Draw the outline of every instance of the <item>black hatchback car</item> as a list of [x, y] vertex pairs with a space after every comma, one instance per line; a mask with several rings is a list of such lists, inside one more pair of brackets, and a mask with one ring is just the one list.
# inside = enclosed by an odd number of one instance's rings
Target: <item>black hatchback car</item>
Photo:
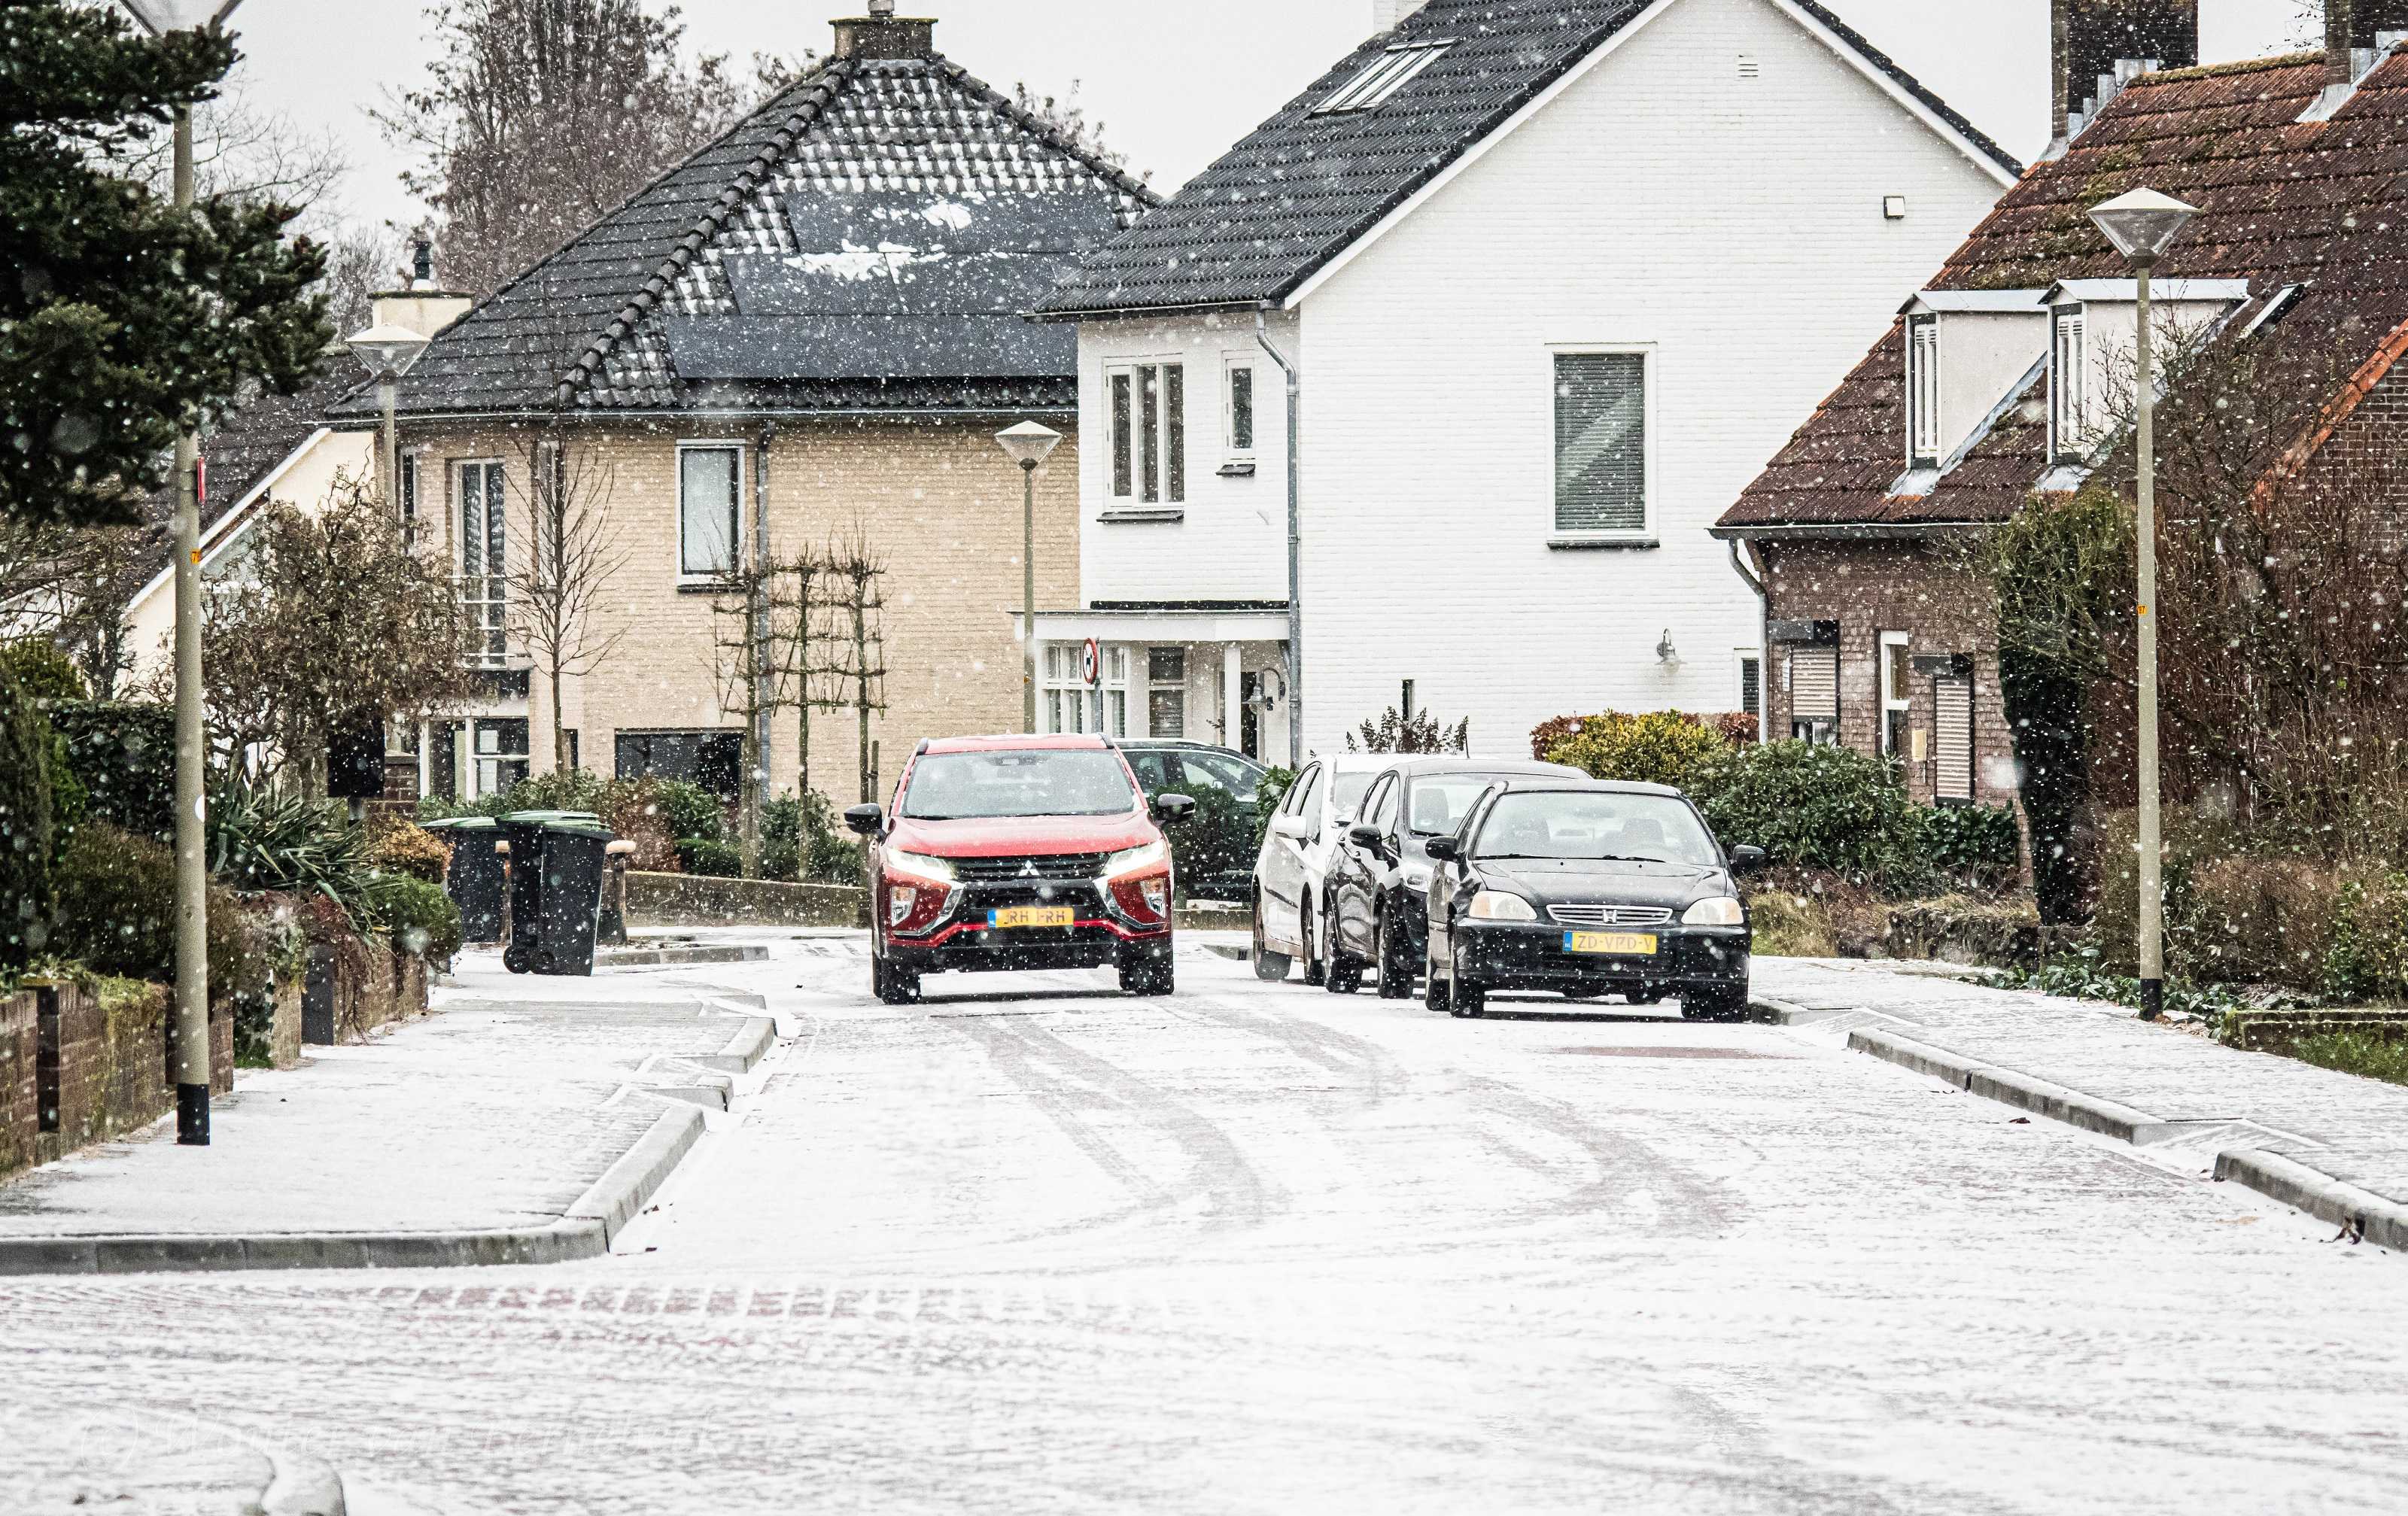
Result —
[[1355, 823], [1349, 827], [1332, 855], [1326, 878], [1315, 895], [1324, 902], [1325, 919], [1316, 937], [1333, 948], [1325, 987], [1341, 994], [1358, 990], [1366, 967], [1375, 970], [1382, 998], [1409, 999], [1426, 953], [1426, 899], [1433, 865], [1425, 850], [1432, 839], [1452, 835], [1488, 789], [1501, 781], [1553, 784], [1589, 782], [1581, 770], [1557, 764], [1436, 756], [1400, 757], [1366, 788]]
[[1173, 847], [1179, 857], [1178, 882], [1182, 898], [1239, 902], [1252, 899], [1259, 828], [1255, 817], [1256, 797], [1265, 766], [1232, 750], [1180, 739], [1127, 738], [1117, 743], [1149, 801], [1165, 793], [1185, 794], [1197, 803], [1194, 816], [1169, 828]]
[[1577, 786], [1498, 785], [1482, 795], [1455, 837], [1435, 839], [1426, 850], [1436, 864], [1428, 888], [1427, 1005], [1463, 1018], [1481, 1015], [1492, 990], [1557, 991], [1580, 998], [1617, 992], [1639, 1005], [1678, 994], [1685, 1019], [1731, 1022], [1746, 1014], [1751, 926], [1737, 878], [1761, 865], [1763, 853], [1751, 846], [1725, 851], [1681, 792], [1658, 785], [1592, 781]]

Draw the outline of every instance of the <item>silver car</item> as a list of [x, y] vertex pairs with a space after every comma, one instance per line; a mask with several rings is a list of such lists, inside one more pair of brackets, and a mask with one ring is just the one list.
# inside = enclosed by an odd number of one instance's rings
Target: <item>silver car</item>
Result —
[[1256, 861], [1254, 897], [1254, 960], [1257, 977], [1270, 981], [1285, 978], [1293, 962], [1303, 962], [1306, 983], [1326, 983], [1328, 945], [1317, 937], [1328, 870], [1371, 780], [1396, 762], [1390, 754], [1347, 754], [1312, 760], [1297, 775], [1268, 828]]

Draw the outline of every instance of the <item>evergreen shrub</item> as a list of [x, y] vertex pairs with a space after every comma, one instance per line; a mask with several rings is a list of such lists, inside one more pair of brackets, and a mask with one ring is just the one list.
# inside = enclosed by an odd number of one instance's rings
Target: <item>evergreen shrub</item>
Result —
[[447, 964], [463, 943], [463, 925], [460, 911], [442, 888], [418, 878], [388, 873], [376, 880], [368, 890], [369, 903], [379, 924], [385, 930], [394, 951], [411, 954], [433, 964]]
[[1576, 766], [1598, 779], [1664, 784], [1690, 792], [1703, 768], [1733, 749], [1721, 731], [1684, 712], [1660, 711], [1640, 714], [1611, 712], [1582, 719], [1577, 730], [1555, 741], [1542, 755], [1544, 760]]
[[737, 878], [741, 876], [741, 853], [737, 846], [714, 838], [690, 837], [680, 840], [677, 845], [677, 855], [682, 872], [700, 877]]
[[[76, 958], [98, 972], [172, 984], [175, 973], [176, 914], [174, 857], [169, 846], [100, 822], [79, 827], [64, 849], [56, 872], [59, 951]], [[252, 963], [238, 898], [222, 885], [212, 883], [207, 895], [208, 976], [215, 994], [234, 994], [267, 966]]]
[[174, 829], [175, 777], [175, 718], [172, 706], [78, 700], [53, 703], [48, 714], [64, 747], [66, 767], [80, 794], [79, 815], [140, 835], [168, 840]]
[[1889, 763], [1844, 747], [1785, 741], [1722, 751], [1697, 768], [1689, 790], [1725, 846], [1752, 845], [1764, 849], [1771, 865], [1842, 872], [1864, 880], [1878, 880], [1913, 856], [1915, 824], [1901, 783]]
[[9, 668], [0, 665], [0, 968], [22, 968], [34, 955], [52, 950], [55, 911], [52, 865], [56, 849], [51, 776], [55, 760], [51, 728], [41, 709]]
[[1914, 813], [1915, 853], [1923, 864], [1955, 884], [1989, 893], [2012, 888], [2019, 875], [2022, 851], [2020, 828], [2014, 811], [2004, 807], [1919, 807]]

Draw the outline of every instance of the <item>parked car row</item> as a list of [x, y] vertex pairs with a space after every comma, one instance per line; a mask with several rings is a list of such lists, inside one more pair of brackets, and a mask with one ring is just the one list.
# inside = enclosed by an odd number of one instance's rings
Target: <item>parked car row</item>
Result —
[[1352, 755], [1316, 761], [1300, 773], [1269, 825], [1258, 855], [1252, 915], [1256, 975], [1277, 981], [1300, 962], [1305, 981], [1345, 994], [1359, 989], [1368, 971], [1385, 998], [1410, 998], [1419, 980], [1430, 1008], [1477, 1017], [1493, 991], [1551, 991], [1584, 999], [1614, 993], [1641, 1005], [1678, 995], [1686, 1019], [1734, 1020], [1745, 1014], [1749, 968], [1749, 921], [1737, 879], [1762, 862], [1759, 849], [1724, 849], [1687, 798], [1666, 786], [1599, 781], [1562, 765]]

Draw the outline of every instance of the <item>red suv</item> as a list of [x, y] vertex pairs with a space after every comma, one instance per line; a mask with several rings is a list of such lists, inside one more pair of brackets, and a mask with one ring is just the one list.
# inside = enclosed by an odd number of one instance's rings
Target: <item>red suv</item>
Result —
[[900, 778], [889, 813], [871, 804], [847, 810], [847, 824], [868, 839], [873, 916], [873, 989], [885, 1004], [915, 1002], [924, 973], [1114, 966], [1124, 992], [1159, 995], [1173, 992], [1171, 851], [1155, 818], [1177, 819], [1193, 811], [1193, 798], [1166, 793], [1149, 806], [1120, 751], [1101, 737], [967, 737], [922, 742]]

